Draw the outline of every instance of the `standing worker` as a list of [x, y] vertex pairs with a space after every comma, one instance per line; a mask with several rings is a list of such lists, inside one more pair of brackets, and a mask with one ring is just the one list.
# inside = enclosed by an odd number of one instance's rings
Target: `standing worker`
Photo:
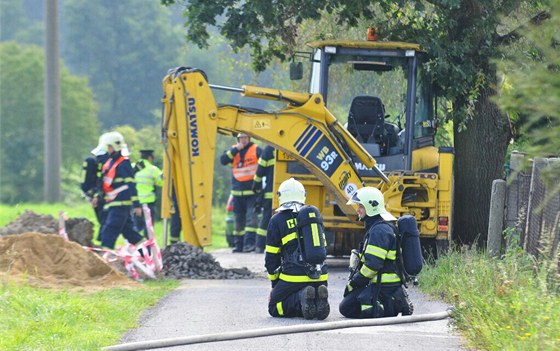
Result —
[[97, 240], [101, 242], [100, 232], [103, 225], [106, 214], [103, 209], [104, 203], [101, 187], [102, 179], [101, 173], [103, 165], [109, 157], [106, 150], [96, 148], [91, 151], [92, 156], [87, 157], [84, 161], [83, 166], [84, 175], [81, 185], [81, 189], [83, 193], [83, 197], [87, 199], [91, 204], [99, 224], [99, 230]]
[[[272, 215], [273, 182], [275, 161], [274, 148], [271, 146], [267, 145], [264, 149], [260, 158], [259, 158], [257, 171], [253, 179], [253, 190], [257, 195], [256, 212], [262, 210], [262, 216], [256, 234], [256, 244], [255, 253], [263, 253], [265, 248], [268, 224]], [[263, 177], [265, 181], [265, 186], [263, 189]]]
[[175, 244], [181, 242], [181, 236], [180, 238], [182, 227], [181, 218], [179, 210], [176, 196], [173, 184], [172, 187], [172, 202], [173, 210], [171, 214], [170, 227], [170, 243]]
[[235, 247], [232, 252], [251, 252], [255, 250], [255, 245], [257, 224], [257, 216], [254, 210], [256, 196], [252, 188], [253, 182], [253, 178], [257, 169], [258, 161], [262, 151], [260, 147], [250, 141], [250, 137], [244, 133], [237, 134], [237, 143], [223, 153], [220, 160], [223, 165], [232, 164], [232, 182], [233, 208], [235, 216], [235, 226], [234, 230], [235, 240]]
[[131, 215], [132, 207], [135, 216], [141, 216], [142, 212], [138, 199], [134, 176], [134, 172], [130, 162], [127, 156], [129, 153], [122, 135], [117, 132], [110, 132], [102, 135], [100, 144], [96, 148], [106, 150], [110, 157], [103, 166], [102, 171], [103, 180], [102, 186], [107, 214], [106, 220], [101, 230], [102, 246], [107, 248], [114, 249], [117, 238], [122, 233], [129, 243], [136, 245], [142, 241], [144, 237], [135, 230]]
[[396, 218], [386, 211], [384, 197], [379, 189], [372, 187], [365, 187], [356, 191], [347, 204], [358, 204], [357, 212], [360, 220], [364, 222], [366, 231], [362, 244], [361, 252], [357, 255], [356, 264], [344, 292], [344, 297], [339, 306], [340, 313], [349, 318], [375, 318], [396, 316], [400, 313], [404, 315], [412, 315], [413, 307], [408, 298], [406, 292], [402, 287], [402, 282], [398, 271], [397, 258], [397, 242], [395, 224]]
[[[304, 185], [291, 177], [279, 186], [278, 193], [279, 208], [271, 219], [268, 226], [265, 259], [265, 266], [272, 285], [268, 307], [269, 314], [274, 317], [303, 317], [307, 319], [326, 319], [330, 312], [328, 300], [327, 278], [328, 280], [327, 266], [323, 264], [312, 272], [309, 271], [310, 262], [302, 261], [304, 257], [310, 257], [306, 253], [310, 246], [301, 245], [303, 232], [298, 224], [303, 219], [300, 215], [305, 212], [303, 208], [312, 206], [304, 206], [306, 195]], [[321, 243], [320, 249], [326, 254], [326, 242], [316, 237], [316, 241]], [[320, 217], [314, 212], [309, 212], [315, 217]], [[320, 236], [325, 234], [314, 231]]]
[[[135, 173], [135, 179], [139, 202], [141, 206], [145, 203], [147, 205], [151, 214], [152, 221], [154, 221], [156, 216], [156, 186], [161, 187], [163, 183], [162, 172], [157, 166], [153, 165], [154, 155], [153, 156], [154, 150], [140, 150], [141, 160], [136, 163], [134, 167]], [[136, 230], [144, 232], [144, 236], [148, 239], [148, 231], [146, 227], [145, 219], [143, 214], [139, 217], [135, 217]]]

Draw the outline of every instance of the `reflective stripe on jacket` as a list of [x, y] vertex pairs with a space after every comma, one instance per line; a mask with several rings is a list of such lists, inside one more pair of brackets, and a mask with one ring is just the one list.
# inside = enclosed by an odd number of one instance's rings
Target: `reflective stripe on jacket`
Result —
[[136, 208], [140, 206], [138, 199], [135, 182], [133, 169], [129, 160], [121, 155], [119, 151], [111, 155], [103, 167], [103, 180], [102, 189], [105, 197], [108, 201], [104, 206], [105, 209], [117, 206], [132, 206]]
[[102, 174], [103, 172], [103, 179], [102, 188], [104, 193], [107, 194], [111, 193], [115, 190], [112, 185], [115, 178], [117, 166], [125, 160], [125, 156], [121, 156], [115, 161], [111, 163], [112, 159], [107, 160], [103, 167]]
[[[237, 149], [236, 145], [234, 145], [230, 148], [224, 151], [220, 159], [221, 165], [232, 165], [232, 194], [235, 196], [251, 196], [255, 194], [252, 190], [254, 171], [255, 173], [260, 155], [261, 157], [262, 149], [258, 146], [250, 141], [241, 151]], [[242, 171], [246, 167], [254, 168], [253, 169], [252, 173]], [[239, 178], [247, 180], [239, 180], [236, 175], [240, 176], [242, 173], [244, 176]]]
[[259, 156], [257, 154], [257, 144], [252, 144], [247, 150], [244, 155], [244, 159], [241, 159], [241, 153], [236, 154], [233, 159], [233, 176], [237, 181], [244, 182], [252, 181], [257, 169]]
[[264, 149], [258, 162], [258, 167], [254, 177], [254, 181], [256, 185], [262, 187], [262, 182], [263, 178], [266, 178], [266, 185], [264, 189], [264, 199], [273, 199], [273, 178], [275, 162], [274, 148], [270, 146], [266, 146]]
[[299, 248], [297, 236], [298, 231], [297, 226], [297, 213], [290, 210], [285, 210], [276, 213], [271, 219], [268, 226], [267, 233], [265, 253], [265, 266], [267, 270], [269, 279], [272, 281], [279, 279], [288, 282], [298, 283], [307, 282], [326, 282], [328, 278], [328, 273], [326, 265], [322, 267], [320, 277], [316, 279], [310, 278], [306, 273], [305, 268], [300, 265], [296, 264], [285, 258], [293, 256], [299, 252]]
[[396, 242], [395, 229], [389, 222], [385, 222], [379, 215], [372, 217], [366, 217], [365, 224], [367, 231], [367, 240], [365, 250], [361, 259], [362, 264], [360, 270], [354, 275], [353, 280], [357, 282], [359, 287], [371, 283], [377, 283], [379, 272], [382, 272], [380, 282], [384, 285], [400, 285], [401, 281], [397, 272], [396, 253]]
[[162, 186], [163, 181], [162, 178], [162, 173], [160, 169], [156, 166], [152, 164], [147, 160], [142, 160], [144, 167], [135, 174], [136, 184], [139, 202], [142, 204], [154, 203], [156, 201], [156, 197], [155, 186]]

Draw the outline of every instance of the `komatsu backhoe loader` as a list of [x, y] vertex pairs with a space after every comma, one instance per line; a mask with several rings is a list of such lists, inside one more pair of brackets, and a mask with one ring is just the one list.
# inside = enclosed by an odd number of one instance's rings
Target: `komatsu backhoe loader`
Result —
[[[453, 150], [449, 147], [437, 149], [434, 145], [435, 124], [434, 119], [435, 104], [430, 85], [422, 71], [421, 59], [422, 51], [418, 45], [398, 42], [342, 41], [311, 42], [312, 49], [309, 93], [303, 93], [248, 86], [237, 88], [209, 84], [204, 71], [182, 67], [171, 70], [163, 81], [163, 108], [162, 137], [165, 148], [162, 218], [170, 218], [172, 191], [175, 192], [182, 221], [184, 240], [200, 248], [211, 244], [212, 179], [216, 137], [217, 133], [232, 135], [243, 132], [276, 148], [275, 189], [287, 178], [294, 177], [305, 185], [308, 203], [317, 206], [323, 215], [329, 253], [335, 255], [349, 254], [363, 236], [363, 225], [357, 221], [355, 210], [345, 202], [358, 189], [367, 185], [379, 187], [385, 196], [387, 209], [396, 216], [410, 214], [416, 217], [423, 242], [435, 242], [438, 249], [446, 249], [451, 237], [452, 185]], [[212, 89], [228, 90], [248, 97], [281, 101], [285, 103], [283, 108], [271, 112], [245, 107], [217, 104]], [[345, 125], [335, 118], [331, 110], [348, 115]]]

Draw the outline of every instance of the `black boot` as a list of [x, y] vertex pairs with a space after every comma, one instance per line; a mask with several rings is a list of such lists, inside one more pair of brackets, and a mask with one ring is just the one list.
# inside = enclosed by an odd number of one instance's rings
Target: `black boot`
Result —
[[235, 236], [235, 245], [232, 251], [234, 253], [242, 253], [243, 251], [243, 236]]
[[255, 251], [255, 247], [256, 233], [252, 232], [249, 232], [244, 235], [244, 241], [243, 252], [251, 252]]
[[314, 319], [316, 316], [317, 310], [316, 312], [315, 293], [315, 288], [311, 286], [307, 286], [299, 292], [300, 296], [300, 301], [302, 314], [305, 319]]
[[323, 320], [327, 318], [330, 312], [330, 306], [328, 302], [328, 291], [327, 286], [321, 285], [317, 288], [316, 301], [316, 310], [317, 308], [316, 316], [318, 320]]

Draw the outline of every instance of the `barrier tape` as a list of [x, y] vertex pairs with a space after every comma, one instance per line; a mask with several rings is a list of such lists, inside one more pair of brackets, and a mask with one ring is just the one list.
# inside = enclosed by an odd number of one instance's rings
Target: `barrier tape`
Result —
[[69, 239], [65, 228], [66, 212], [62, 211], [59, 211], [58, 231], [58, 234], [64, 238], [67, 242]]
[[[154, 272], [159, 272], [163, 269], [162, 264], [161, 252], [157, 243], [155, 239], [155, 235], [152, 217], [151, 212], [147, 204], [143, 204], [142, 206], [148, 238], [148, 240], [145, 244], [145, 250], [143, 250], [146, 257], [146, 251], [148, 254], [150, 263], [152, 266]], [[148, 246], [152, 248], [150, 250]]]
[[[115, 250], [85, 246], [82, 247], [88, 250], [100, 252], [104, 261], [108, 263], [117, 261], [121, 258], [127, 272], [130, 277], [137, 281], [141, 280], [139, 272], [140, 271], [150, 278], [155, 280], [157, 272], [160, 272], [162, 268], [161, 261], [161, 253], [154, 239], [150, 239], [143, 242], [137, 246], [128, 242], [120, 246]], [[141, 247], [144, 257], [138, 251]], [[159, 260], [155, 261], [154, 257], [158, 257]]]
[[[101, 253], [103, 260], [108, 263], [114, 262], [122, 259], [126, 270], [129, 276], [135, 280], [141, 280], [138, 270], [142, 272], [149, 278], [155, 279], [157, 274], [163, 269], [161, 252], [155, 239], [155, 235], [151, 215], [148, 207], [145, 203], [142, 207], [146, 224], [149, 239], [140, 243], [138, 247], [126, 241], [125, 245], [120, 246], [115, 250], [86, 246], [81, 246], [85, 249]], [[58, 234], [68, 241], [69, 239], [65, 226], [67, 214], [63, 211], [59, 211]], [[143, 258], [138, 250], [142, 248]], [[120, 191], [125, 190], [121, 187], [115, 190]]]

